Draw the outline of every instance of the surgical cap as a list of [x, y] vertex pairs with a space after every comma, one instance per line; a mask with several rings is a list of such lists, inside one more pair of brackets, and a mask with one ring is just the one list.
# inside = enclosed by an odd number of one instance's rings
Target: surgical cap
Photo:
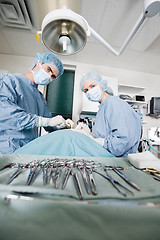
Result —
[[106, 92], [111, 95], [113, 95], [113, 91], [108, 85], [108, 81], [106, 79], [102, 79], [102, 78], [98, 73], [94, 72], [89, 72], [85, 74], [82, 78], [80, 83], [80, 87], [83, 92], [83, 85], [86, 81], [91, 80], [95, 81], [95, 82], [99, 83], [99, 84], [103, 89]]
[[39, 61], [43, 63], [46, 63], [51, 64], [51, 65], [56, 67], [59, 73], [58, 72], [57, 78], [62, 75], [64, 70], [63, 69], [63, 65], [59, 58], [53, 53], [51, 52], [45, 52], [41, 54], [37, 53], [36, 55], [36, 59], [34, 63], [34, 64], [33, 68], [36, 64], [38, 60]]

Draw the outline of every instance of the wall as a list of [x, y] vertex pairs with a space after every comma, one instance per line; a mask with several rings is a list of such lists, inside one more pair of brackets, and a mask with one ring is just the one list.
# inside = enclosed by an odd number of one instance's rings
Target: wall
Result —
[[[111, 77], [117, 77], [119, 84], [123, 84], [136, 86], [140, 86], [146, 89], [138, 94], [145, 95], [146, 101], [149, 101], [152, 96], [160, 96], [160, 75], [156, 75], [139, 72], [130, 71], [123, 69], [113, 68], [102, 66], [94, 65], [79, 63], [76, 64], [71, 62], [63, 62], [68, 68], [68, 64], [71, 66], [75, 66], [75, 84], [74, 93], [73, 116], [73, 120], [76, 122], [78, 119], [82, 108], [81, 103], [82, 93], [79, 87], [79, 83], [81, 78], [86, 72], [91, 71], [96, 71], [103, 75]], [[18, 56], [6, 55], [0, 54], [0, 69], [4, 69], [10, 72], [14, 72], [25, 73], [31, 70], [32, 66], [34, 62], [34, 58], [30, 57]], [[144, 119], [147, 123], [143, 125], [144, 137], [148, 138], [147, 137], [147, 129], [150, 127], [160, 127], [160, 120], [149, 116], [145, 116], [146, 110], [147, 109], [143, 108], [144, 115]]]

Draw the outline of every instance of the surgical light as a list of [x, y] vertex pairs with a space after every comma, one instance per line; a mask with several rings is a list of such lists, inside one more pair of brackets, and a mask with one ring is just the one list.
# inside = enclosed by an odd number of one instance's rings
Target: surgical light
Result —
[[42, 41], [44, 44], [49, 50], [59, 54], [68, 55], [76, 53], [82, 49], [85, 45], [87, 40], [87, 37], [88, 25], [84, 18], [69, 9], [63, 8], [65, 9], [57, 9], [51, 12], [46, 15], [42, 22]]
[[69, 55], [74, 54], [78, 52], [83, 49], [86, 44], [88, 36], [92, 36], [105, 47], [115, 55], [120, 55], [125, 49], [135, 34], [146, 18], [155, 16], [160, 10], [160, 1], [150, 0], [144, 0], [144, 10], [135, 24], [127, 38], [118, 52], [108, 43], [95, 31], [91, 28], [85, 19], [80, 15], [65, 7], [61, 9], [57, 9], [48, 13], [45, 17], [42, 22], [41, 31], [37, 32], [41, 34], [41, 38], [43, 43], [50, 51], [63, 55]]

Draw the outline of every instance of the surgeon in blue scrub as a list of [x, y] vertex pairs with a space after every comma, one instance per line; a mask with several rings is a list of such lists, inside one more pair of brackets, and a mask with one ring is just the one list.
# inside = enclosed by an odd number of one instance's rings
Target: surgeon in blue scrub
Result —
[[64, 118], [61, 116], [52, 117], [45, 100], [43, 96], [38, 89], [38, 85], [48, 85], [52, 80], [57, 78], [63, 74], [63, 67], [62, 63], [56, 55], [50, 52], [46, 52], [41, 54], [37, 54], [33, 67], [31, 71], [23, 75], [18, 73], [10, 74], [12, 73], [4, 74], [0, 75], [0, 154], [8, 154], [12, 153], [17, 149], [21, 147], [34, 139], [38, 137], [38, 127], [47, 127], [53, 130], [54, 129], [64, 128], [67, 124]]
[[121, 99], [117, 96], [113, 96], [111, 89], [108, 85], [107, 80], [103, 79], [98, 73], [92, 72], [87, 72], [82, 78], [80, 84], [81, 90], [86, 94], [87, 98], [91, 101], [100, 103], [98, 112], [97, 112], [94, 129], [94, 140], [101, 144], [104, 148], [117, 157], [127, 157], [128, 154], [135, 153], [137, 151], [141, 135], [141, 120], [138, 114], [130, 107], [128, 103]]

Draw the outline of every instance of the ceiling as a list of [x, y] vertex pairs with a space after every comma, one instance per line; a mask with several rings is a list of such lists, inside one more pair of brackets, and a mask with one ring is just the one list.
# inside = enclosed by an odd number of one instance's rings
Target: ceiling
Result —
[[[35, 57], [36, 52], [48, 51], [41, 42], [37, 43], [35, 36], [36, 31], [40, 29], [41, 22], [44, 16], [49, 12], [60, 7], [65, 2], [70, 9], [83, 16], [91, 27], [96, 31], [114, 48], [118, 51], [127, 37], [143, 10], [143, 0], [67, 0], [0, 0], [1, 7], [7, 2], [9, 5], [14, 4], [16, 11], [21, 10], [23, 17], [18, 13], [13, 16], [9, 15], [8, 21], [1, 8], [0, 13], [0, 54], [6, 54]], [[160, 13], [155, 16], [147, 19], [140, 28], [121, 56], [115, 56], [94, 39], [90, 36], [84, 49], [75, 55], [67, 56], [60, 56], [61, 60], [66, 62], [70, 61], [75, 63], [79, 62], [125, 69], [155, 74], [160, 75]]]

